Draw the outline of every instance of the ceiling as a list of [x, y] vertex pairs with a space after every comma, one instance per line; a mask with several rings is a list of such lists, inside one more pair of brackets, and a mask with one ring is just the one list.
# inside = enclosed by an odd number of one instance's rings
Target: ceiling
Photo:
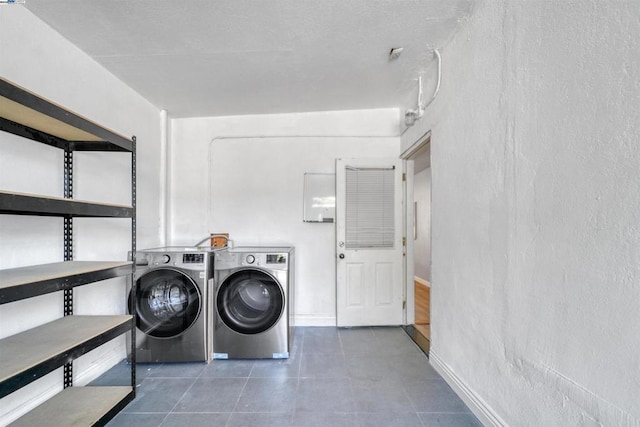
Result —
[[[443, 46], [473, 9], [473, 0], [245, 0], [28, 0], [24, 6], [152, 103], [175, 117], [216, 116], [384, 108], [407, 108], [414, 107], [418, 75], [425, 74], [426, 88], [434, 78], [435, 69], [428, 69], [434, 57], [432, 50]], [[390, 50], [396, 47], [405, 48], [397, 59], [390, 59]]]

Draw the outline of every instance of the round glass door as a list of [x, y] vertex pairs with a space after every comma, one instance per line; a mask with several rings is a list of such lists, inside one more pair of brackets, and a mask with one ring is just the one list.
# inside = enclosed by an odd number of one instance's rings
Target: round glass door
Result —
[[245, 334], [256, 334], [266, 331], [276, 323], [282, 314], [284, 305], [284, 295], [280, 286], [272, 276], [262, 271], [251, 269], [244, 269], [234, 273], [225, 279], [218, 290], [217, 299], [217, 310], [221, 319], [228, 327], [237, 332]]
[[137, 315], [137, 328], [147, 335], [158, 338], [170, 338], [181, 334], [191, 327], [198, 317], [202, 305], [200, 292], [192, 279], [183, 273], [173, 269], [157, 269], [143, 275], [137, 281], [137, 300], [134, 305], [130, 300], [130, 306], [135, 308]]

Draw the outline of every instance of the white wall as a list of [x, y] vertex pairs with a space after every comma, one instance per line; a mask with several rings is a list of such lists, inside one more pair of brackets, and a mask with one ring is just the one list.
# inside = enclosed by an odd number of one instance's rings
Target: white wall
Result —
[[[0, 8], [0, 76], [5, 78], [111, 129], [126, 136], [137, 135], [138, 141], [138, 245], [153, 245], [158, 243], [160, 235], [159, 222], [159, 111], [21, 6], [6, 5]], [[62, 151], [2, 132], [0, 136], [0, 189], [62, 196]], [[62, 220], [56, 218], [4, 216], [0, 216], [0, 268], [9, 268], [63, 260]], [[75, 158], [75, 176], [74, 197], [83, 199], [130, 204], [130, 156], [122, 153], [76, 153]], [[85, 220], [74, 220], [74, 250], [76, 259], [125, 259], [130, 245], [130, 220]], [[62, 297], [60, 292], [0, 306], [0, 337], [11, 335], [62, 316]], [[115, 279], [76, 289], [75, 295], [75, 314], [123, 314], [125, 309], [124, 279]], [[54, 373], [0, 400], [0, 425], [4, 425], [61, 387], [61, 372]], [[85, 383], [124, 357], [124, 339], [121, 338], [80, 359], [76, 364], [74, 375], [78, 384]]]
[[640, 426], [640, 340], [640, 287], [640, 146], [640, 65], [640, 4], [636, 1], [491, 1], [480, 1], [474, 16], [443, 50], [443, 84], [439, 97], [426, 112], [426, 117], [404, 135], [401, 147], [409, 147], [426, 129], [432, 129], [432, 363], [473, 397], [485, 421], [521, 426], [558, 426], [575, 425]]
[[414, 244], [414, 275], [428, 281], [431, 280], [431, 185], [431, 168], [426, 168], [414, 174], [414, 202], [417, 203], [416, 210], [417, 215], [415, 224], [417, 235]]
[[337, 157], [397, 157], [399, 152], [398, 111], [384, 110], [187, 119], [174, 119], [171, 124], [170, 209], [171, 243], [182, 245], [194, 244], [211, 232], [228, 232], [236, 245], [251, 245], [290, 244], [296, 247], [296, 325], [335, 325], [335, 233], [333, 224], [302, 223], [303, 176], [305, 172], [334, 173]]

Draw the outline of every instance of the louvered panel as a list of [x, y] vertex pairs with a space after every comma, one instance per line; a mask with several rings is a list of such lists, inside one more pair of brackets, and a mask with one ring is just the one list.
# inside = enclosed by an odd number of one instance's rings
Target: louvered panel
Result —
[[393, 248], [395, 231], [394, 224], [394, 168], [346, 168], [346, 219], [345, 224], [346, 230], [346, 249], [377, 248]]

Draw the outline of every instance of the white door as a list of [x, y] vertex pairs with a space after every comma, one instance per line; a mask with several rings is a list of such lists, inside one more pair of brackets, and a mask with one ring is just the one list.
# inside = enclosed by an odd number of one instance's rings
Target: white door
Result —
[[403, 274], [402, 167], [402, 159], [336, 159], [336, 255], [337, 287], [337, 326], [400, 325], [403, 321]]

